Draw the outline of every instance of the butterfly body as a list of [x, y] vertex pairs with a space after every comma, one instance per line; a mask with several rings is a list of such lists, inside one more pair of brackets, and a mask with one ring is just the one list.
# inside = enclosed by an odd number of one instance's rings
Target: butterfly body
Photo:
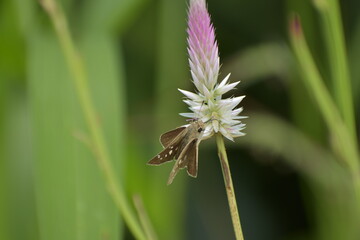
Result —
[[176, 175], [180, 169], [186, 168], [189, 176], [195, 177], [197, 176], [198, 162], [198, 147], [201, 140], [204, 129], [204, 124], [201, 120], [197, 120], [190, 123], [187, 127], [183, 126], [170, 131], [165, 133], [160, 136], [160, 141], [164, 148], [164, 150], [150, 160], [147, 164], [154, 165], [159, 165], [172, 160], [176, 160], [175, 164], [169, 176], [168, 185], [171, 184]]

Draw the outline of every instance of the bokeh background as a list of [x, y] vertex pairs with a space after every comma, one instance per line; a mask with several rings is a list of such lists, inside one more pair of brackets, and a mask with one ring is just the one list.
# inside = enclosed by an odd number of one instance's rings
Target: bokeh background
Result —
[[[242, 81], [228, 96], [247, 95], [243, 102], [247, 136], [232, 142], [226, 141], [244, 235], [247, 240], [303, 240], [307, 239], [352, 240], [360, 239], [354, 200], [346, 170], [336, 159], [330, 147], [329, 134], [316, 105], [303, 83], [288, 40], [288, 17], [291, 12], [299, 13], [309, 45], [325, 81], [330, 73], [319, 14], [311, 0], [258, 0], [224, 1], [208, 0], [208, 7], [216, 30], [222, 65], [220, 78], [231, 72], [231, 81]], [[204, 141], [200, 146], [198, 179], [189, 178], [183, 170], [169, 187], [166, 183], [172, 164], [155, 167], [147, 166], [146, 162], [162, 149], [158, 139], [161, 133], [184, 124], [186, 120], [177, 114], [187, 110], [178, 88], [194, 91], [190, 78], [186, 49], [186, 14], [188, 3], [184, 0], [61, 0], [78, 49], [84, 60], [99, 121], [104, 129], [114, 168], [130, 202], [135, 194], [141, 196], [159, 239], [234, 239], [221, 170], [214, 139]], [[91, 151], [86, 145], [88, 133], [65, 60], [49, 18], [35, 0], [0, 0], [0, 239], [5, 240], [96, 240], [133, 239], [106, 190], [104, 180]], [[360, 90], [360, 2], [356, 0], [340, 1], [353, 86], [354, 102], [358, 106]], [[327, 85], [331, 91], [331, 83], [327, 80]], [[360, 111], [355, 107], [358, 116]]]

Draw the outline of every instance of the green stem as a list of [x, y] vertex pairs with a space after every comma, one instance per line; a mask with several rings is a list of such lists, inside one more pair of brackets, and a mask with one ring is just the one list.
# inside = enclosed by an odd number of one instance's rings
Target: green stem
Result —
[[96, 116], [96, 111], [92, 102], [88, 85], [88, 81], [83, 63], [76, 49], [70, 34], [65, 17], [61, 9], [54, 0], [42, 0], [40, 2], [45, 10], [49, 15], [54, 26], [70, 70], [73, 76], [74, 82], [84, 116], [90, 132], [91, 141], [94, 148], [96, 158], [101, 169], [104, 175], [108, 190], [129, 228], [137, 239], [145, 240], [146, 238], [142, 229], [131, 209], [130, 205], [127, 200], [123, 189], [119, 185], [112, 166], [102, 130]]
[[356, 143], [349, 133], [349, 129], [347, 129], [336, 106], [331, 97], [328, 91], [312, 57], [308, 46], [302, 32], [299, 19], [295, 18], [292, 23], [291, 29], [290, 29], [292, 45], [301, 69], [304, 76], [303, 79], [309, 91], [314, 97], [324, 118], [329, 130], [332, 134], [337, 152], [339, 152], [342, 158], [350, 167], [354, 173], [359, 174], [359, 155]]
[[226, 151], [222, 135], [218, 133], [216, 136], [216, 141], [218, 149], [218, 153], [222, 169], [225, 185], [231, 217], [235, 234], [237, 240], [242, 240], [244, 239], [242, 231], [240, 219], [238, 211], [236, 199], [230, 170]]
[[324, 38], [327, 44], [328, 58], [330, 62], [330, 69], [333, 83], [333, 87], [335, 96], [335, 100], [346, 125], [354, 141], [357, 141], [355, 120], [354, 105], [352, 95], [350, 76], [348, 66], [348, 62], [345, 43], [344, 34], [341, 18], [340, 8], [338, 0], [314, 0], [315, 5], [320, 13], [324, 31]]
[[133, 197], [133, 201], [137, 211], [139, 218], [148, 240], [157, 240], [158, 238], [155, 232], [148, 215], [146, 210], [145, 209], [143, 202], [140, 196], [141, 195], [134, 195]]
[[357, 143], [349, 132], [350, 130], [345, 124], [337, 108], [330, 95], [318, 70], [302, 32], [300, 21], [296, 15], [291, 21], [290, 31], [290, 35], [293, 48], [303, 74], [303, 79], [309, 91], [313, 96], [321, 112], [333, 139], [332, 144], [334, 151], [338, 153], [340, 159], [346, 163], [351, 173], [360, 210], [360, 178], [359, 153], [357, 147]]

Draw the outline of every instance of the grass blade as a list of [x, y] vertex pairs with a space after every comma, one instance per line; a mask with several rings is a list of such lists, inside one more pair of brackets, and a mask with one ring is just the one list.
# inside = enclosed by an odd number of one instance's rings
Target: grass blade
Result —
[[[87, 148], [74, 137], [79, 131], [82, 135], [85, 131], [85, 125], [67, 68], [57, 39], [53, 36], [40, 32], [34, 34], [29, 42], [29, 67], [30, 93], [33, 109], [36, 153], [36, 177], [38, 209], [41, 239], [97, 239], [101, 238], [114, 239], [119, 239], [119, 229], [120, 225], [116, 208], [108, 194], [94, 158]], [[104, 38], [95, 47], [97, 40], [91, 38], [90, 42], [84, 43], [85, 54], [89, 60], [94, 78], [91, 85], [94, 90], [94, 96], [102, 106], [106, 105], [99, 114], [99, 121], [103, 121], [106, 126], [106, 136], [111, 143], [110, 151], [116, 159], [120, 159], [120, 122], [118, 94], [118, 76], [114, 67], [112, 44]], [[98, 61], [105, 63], [106, 67], [99, 65]], [[100, 75], [103, 81], [97, 81]], [[107, 98], [103, 98], [106, 93]]]
[[308, 90], [314, 97], [317, 103], [329, 130], [332, 134], [336, 143], [334, 143], [335, 149], [339, 154], [340, 159], [344, 160], [348, 165], [354, 177], [358, 178], [359, 164], [359, 155], [356, 143], [351, 136], [348, 129], [345, 125], [336, 106], [327, 90], [313, 59], [303, 34], [300, 21], [297, 17], [293, 17], [291, 24], [290, 35], [293, 48], [301, 69], [304, 76], [303, 78], [308, 89]]
[[352, 95], [352, 89], [349, 71], [347, 55], [345, 43], [345, 37], [341, 17], [340, 5], [338, 0], [314, 0], [314, 4], [319, 10], [322, 22], [326, 42], [327, 46], [328, 58], [330, 62], [330, 66], [329, 68], [331, 73], [333, 84], [333, 90], [335, 94], [335, 101], [350, 133], [354, 141], [357, 141], [356, 132], [354, 106]]
[[44, 34], [38, 33], [33, 35], [29, 42], [28, 70], [29, 80], [30, 97], [32, 108], [34, 134], [35, 156], [37, 205], [41, 239], [77, 239], [76, 208], [76, 162], [78, 158], [75, 148], [77, 144], [71, 132], [76, 128], [73, 123], [77, 121], [74, 106], [74, 95], [70, 87], [69, 75], [67, 71], [55, 38]]

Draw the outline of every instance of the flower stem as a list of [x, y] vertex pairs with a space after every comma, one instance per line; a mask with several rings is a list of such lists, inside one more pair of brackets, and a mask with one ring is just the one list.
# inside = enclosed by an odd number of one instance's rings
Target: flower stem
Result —
[[218, 153], [222, 169], [224, 180], [230, 211], [231, 216], [236, 238], [238, 240], [242, 240], [244, 239], [241, 226], [240, 219], [237, 206], [235, 194], [230, 170], [226, 151], [222, 135], [218, 133], [216, 136], [216, 141], [218, 149]]
[[103, 131], [97, 118], [96, 111], [90, 93], [88, 82], [88, 80], [82, 59], [78, 53], [70, 33], [65, 16], [60, 6], [53, 0], [39, 0], [45, 10], [48, 14], [53, 24], [69, 68], [73, 77], [75, 87], [84, 116], [87, 125], [90, 133], [91, 145], [93, 146], [95, 157], [101, 170], [102, 170], [109, 193], [120, 212], [130, 230], [136, 239], [144, 240], [147, 239], [135, 215], [131, 209], [130, 205], [126, 197], [124, 189], [120, 187], [115, 173], [112, 166], [110, 157], [105, 140]]

